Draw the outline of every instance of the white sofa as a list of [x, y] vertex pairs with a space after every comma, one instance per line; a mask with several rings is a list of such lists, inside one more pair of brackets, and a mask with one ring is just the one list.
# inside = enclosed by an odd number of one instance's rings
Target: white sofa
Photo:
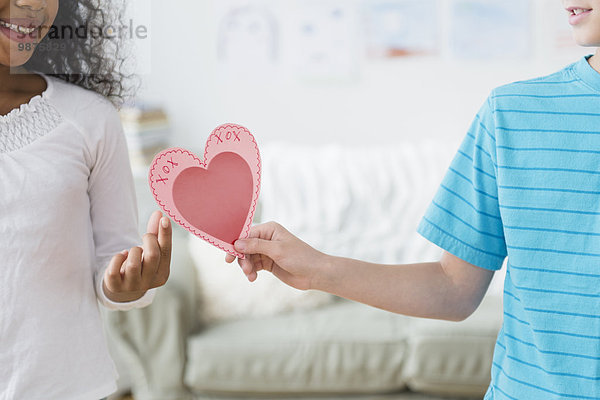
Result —
[[[111, 343], [128, 370], [136, 400], [211, 398], [317, 396], [324, 398], [346, 398], [350, 395], [413, 391], [442, 396], [482, 397], [488, 384], [493, 348], [502, 319], [502, 274], [497, 274], [481, 305], [471, 317], [459, 323], [415, 318], [397, 315], [318, 292], [300, 292], [285, 286], [267, 273], [261, 273], [257, 283], [249, 284], [235, 265], [223, 264], [223, 254], [200, 240], [178, 230], [171, 278], [148, 309], [106, 314], [106, 319]], [[258, 221], [276, 220], [314, 246], [329, 253], [384, 263], [432, 261], [442, 252], [415, 233], [415, 228], [437, 189], [456, 147], [450, 143], [409, 142], [382, 147], [349, 148], [341, 146], [305, 147], [277, 144], [263, 145], [263, 184]]]

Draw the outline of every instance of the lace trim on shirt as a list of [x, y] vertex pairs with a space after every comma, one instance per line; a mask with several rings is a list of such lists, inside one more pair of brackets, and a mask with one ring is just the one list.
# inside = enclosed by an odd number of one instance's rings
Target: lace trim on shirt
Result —
[[18, 109], [12, 111], [5, 116], [0, 116], [0, 154], [7, 153], [18, 150], [26, 146], [55, 129], [62, 121], [62, 115], [42, 96], [36, 96], [28, 103], [23, 105]]

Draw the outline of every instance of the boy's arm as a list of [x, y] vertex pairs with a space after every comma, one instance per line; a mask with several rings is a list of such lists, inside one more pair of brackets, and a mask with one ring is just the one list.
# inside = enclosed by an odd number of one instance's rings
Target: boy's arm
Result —
[[387, 266], [331, 256], [315, 282], [315, 288], [396, 313], [418, 317], [460, 321], [471, 315], [479, 305], [490, 283], [494, 272], [468, 263], [445, 251], [439, 262]]
[[[256, 280], [259, 270], [267, 270], [287, 284], [298, 289], [317, 289], [393, 312], [412, 316], [460, 321], [468, 317], [477, 307], [485, 294], [493, 275], [493, 271], [472, 265], [448, 253], [444, 253], [441, 261], [437, 262], [391, 266], [376, 264], [355, 260], [330, 256], [316, 250], [293, 235], [277, 223], [268, 223], [252, 227], [249, 238], [237, 241], [235, 245], [237, 250], [247, 255], [245, 260], [237, 260], [250, 281]], [[232, 262], [235, 258], [228, 256], [227, 261]]]

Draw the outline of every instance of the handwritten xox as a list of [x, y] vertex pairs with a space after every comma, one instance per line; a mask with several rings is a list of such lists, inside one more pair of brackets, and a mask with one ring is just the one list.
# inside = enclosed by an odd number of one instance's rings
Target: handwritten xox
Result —
[[238, 238], [247, 238], [257, 204], [260, 189], [261, 171], [261, 161], [258, 146], [252, 134], [244, 127], [233, 124], [225, 124], [216, 128], [207, 140], [203, 160], [199, 159], [193, 153], [181, 148], [166, 149], [155, 156], [149, 171], [149, 182], [151, 190], [159, 206], [175, 222], [192, 233], [232, 255], [242, 258], [245, 256], [235, 251], [233, 244]]

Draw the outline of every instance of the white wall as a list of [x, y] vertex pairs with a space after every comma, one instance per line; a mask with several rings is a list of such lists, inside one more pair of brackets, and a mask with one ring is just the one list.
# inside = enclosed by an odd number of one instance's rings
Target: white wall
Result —
[[233, 122], [247, 126], [261, 142], [285, 140], [300, 143], [318, 142], [358, 144], [364, 142], [371, 143], [376, 139], [387, 142], [424, 137], [443, 138], [459, 141], [490, 90], [495, 86], [552, 72], [594, 50], [554, 57], [547, 55], [542, 45], [548, 34], [548, 26], [557, 21], [547, 13], [562, 12], [559, 0], [535, 0], [535, 41], [538, 45], [527, 60], [476, 62], [453, 61], [445, 58], [364, 61], [359, 80], [346, 83], [304, 83], [291, 79], [279, 79], [240, 83], [223, 80], [217, 70], [214, 9], [211, 0], [150, 0], [152, 7], [152, 60], [150, 73], [144, 76], [145, 85], [141, 96], [164, 104], [172, 118], [173, 132], [172, 144], [196, 150], [202, 148], [207, 135], [220, 123]]

